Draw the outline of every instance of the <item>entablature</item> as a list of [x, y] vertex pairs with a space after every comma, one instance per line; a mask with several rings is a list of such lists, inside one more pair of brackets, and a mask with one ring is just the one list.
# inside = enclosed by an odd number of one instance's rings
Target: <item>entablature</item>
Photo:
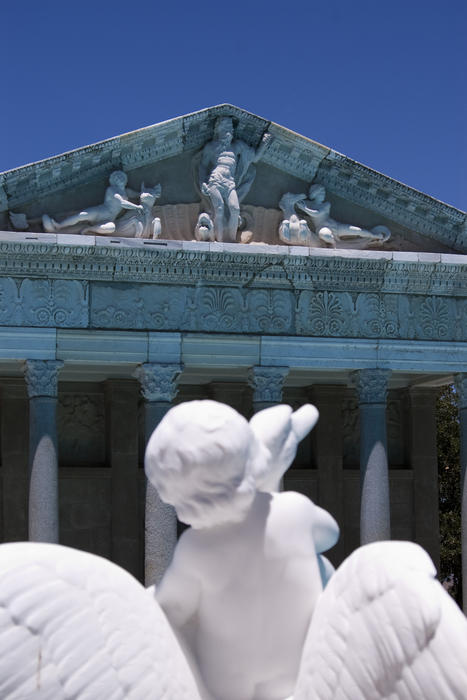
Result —
[[37, 234], [0, 232], [0, 276], [122, 282], [152, 284], [229, 286], [248, 289], [261, 288], [298, 290], [363, 292], [380, 293], [467, 296], [467, 256], [449, 254], [413, 252], [336, 250], [295, 246], [252, 245], [135, 239], [116, 239], [93, 236], [72, 236], [68, 234]]

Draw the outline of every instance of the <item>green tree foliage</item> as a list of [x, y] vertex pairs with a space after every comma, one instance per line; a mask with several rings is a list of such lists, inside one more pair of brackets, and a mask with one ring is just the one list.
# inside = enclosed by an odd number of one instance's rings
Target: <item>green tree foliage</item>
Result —
[[450, 592], [454, 595], [459, 605], [462, 605], [461, 566], [461, 538], [460, 475], [460, 440], [458, 410], [458, 399], [454, 386], [450, 385], [442, 388], [438, 398], [437, 411], [438, 474], [439, 478], [440, 534], [441, 540], [440, 575], [441, 582], [449, 576], [453, 577], [454, 585]]

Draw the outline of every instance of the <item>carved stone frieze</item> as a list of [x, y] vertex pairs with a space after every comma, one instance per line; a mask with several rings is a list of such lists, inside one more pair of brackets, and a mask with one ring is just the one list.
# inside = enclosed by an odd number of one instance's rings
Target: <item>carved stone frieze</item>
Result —
[[351, 323], [354, 310], [351, 296], [347, 293], [323, 292], [314, 293], [305, 291], [300, 294], [298, 309], [298, 332], [308, 335], [323, 336], [342, 336], [351, 335]]
[[249, 332], [275, 335], [288, 334], [322, 337], [380, 338], [418, 340], [467, 340], [467, 299], [456, 299], [444, 297], [426, 297], [414, 295], [336, 292], [304, 290], [295, 294], [291, 290], [275, 289], [240, 289], [236, 287], [211, 286], [183, 287], [164, 285], [150, 285], [126, 286], [100, 283], [93, 286], [90, 314], [92, 326], [98, 328], [177, 330], [234, 333]]
[[353, 371], [351, 374], [351, 380], [357, 391], [358, 400], [360, 404], [375, 403], [386, 403], [388, 387], [388, 381], [391, 374], [391, 370], [371, 368]]
[[8, 277], [0, 277], [0, 325], [16, 325], [50, 327], [83, 327], [88, 325], [88, 283], [84, 281], [70, 280], [61, 280], [15, 279]]
[[222, 287], [208, 287], [196, 290], [191, 303], [187, 309], [186, 323], [194, 330], [200, 330], [226, 332], [233, 332], [241, 330], [242, 320], [245, 316], [245, 309], [241, 290]]
[[288, 291], [274, 290], [251, 290], [247, 295], [248, 330], [272, 334], [279, 334], [293, 332], [294, 326], [294, 297], [292, 293]]
[[249, 369], [248, 378], [248, 384], [253, 388], [253, 402], [266, 403], [280, 403], [282, 400], [282, 395], [283, 385], [289, 371], [289, 367], [277, 367], [255, 366]]
[[[467, 298], [467, 264], [461, 262], [463, 256], [446, 256], [450, 262], [443, 262], [443, 256], [432, 254], [427, 261], [425, 254], [419, 261], [392, 259], [392, 253], [365, 253], [358, 257], [341, 252], [319, 251], [296, 255], [283, 246], [242, 246], [234, 243], [235, 253], [231, 246], [203, 243], [183, 243], [179, 241], [136, 241], [128, 246], [120, 240], [104, 239], [92, 244], [87, 236], [82, 244], [76, 242], [76, 237], [34, 234], [25, 234], [22, 240], [0, 239], [0, 275], [28, 277], [52, 277], [64, 279], [137, 281], [164, 284], [197, 284], [201, 282], [225, 285], [233, 283], [239, 286], [256, 283], [277, 288], [281, 282], [289, 288], [331, 291], [335, 290], [446, 295]], [[279, 266], [282, 271], [281, 278], [277, 277]], [[59, 238], [59, 244], [48, 240]], [[65, 245], [63, 238], [73, 241]]]
[[23, 369], [29, 398], [44, 397], [57, 397], [58, 374], [64, 363], [62, 361], [50, 360], [26, 360], [23, 364]]
[[148, 285], [130, 286], [98, 284], [93, 287], [93, 297], [90, 311], [91, 315], [91, 325], [96, 327], [107, 328], [115, 327], [132, 329], [149, 328], [161, 330], [175, 330], [182, 326], [182, 320], [187, 300], [188, 288]]
[[359, 321], [357, 333], [367, 337], [374, 337], [397, 338], [399, 334], [399, 324], [398, 299], [396, 295], [387, 295], [367, 294], [363, 293], [358, 295], [355, 306], [356, 310], [356, 317]]
[[178, 392], [178, 381], [183, 368], [182, 364], [170, 364], [144, 363], [138, 367], [134, 373], [139, 382], [142, 395], [147, 402], [164, 402], [171, 403], [175, 398]]

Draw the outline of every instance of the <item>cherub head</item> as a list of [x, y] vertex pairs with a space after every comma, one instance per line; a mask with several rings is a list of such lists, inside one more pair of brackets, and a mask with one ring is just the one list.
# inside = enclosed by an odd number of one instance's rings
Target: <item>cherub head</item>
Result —
[[122, 171], [113, 171], [109, 177], [109, 181], [110, 185], [117, 187], [125, 187], [127, 183], [127, 178], [126, 174]]
[[163, 501], [174, 506], [179, 519], [195, 528], [203, 528], [243, 520], [253, 501], [255, 493], [253, 464], [262, 458], [261, 447], [247, 421], [233, 409], [223, 404], [208, 400], [180, 404], [169, 411], [151, 436], [146, 450], [145, 468], [148, 479], [154, 485]]

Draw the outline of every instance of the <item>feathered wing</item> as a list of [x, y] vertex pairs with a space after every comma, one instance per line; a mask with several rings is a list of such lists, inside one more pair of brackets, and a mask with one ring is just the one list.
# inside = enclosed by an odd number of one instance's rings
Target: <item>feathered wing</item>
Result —
[[414, 543], [394, 541], [370, 544], [355, 551], [341, 566], [331, 578], [316, 607], [305, 645], [293, 700], [465, 700], [467, 696], [467, 621], [455, 603], [436, 580], [434, 566], [425, 551]]
[[58, 545], [31, 543], [14, 543], [0, 546], [0, 699], [5, 700], [70, 700], [200, 700], [191, 672], [172, 631], [152, 592], [148, 592], [129, 574], [119, 567], [100, 557]]

